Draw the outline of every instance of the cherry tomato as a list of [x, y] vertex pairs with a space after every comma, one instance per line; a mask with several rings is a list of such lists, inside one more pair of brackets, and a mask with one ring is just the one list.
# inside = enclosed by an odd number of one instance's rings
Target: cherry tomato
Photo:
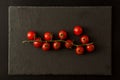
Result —
[[80, 39], [80, 42], [84, 44], [88, 43], [89, 41], [89, 37], [87, 35], [83, 35]]
[[75, 26], [73, 30], [74, 34], [78, 36], [83, 33], [83, 30], [81, 26]]
[[71, 40], [67, 40], [65, 43], [65, 47], [68, 48], [72, 48], [73, 44], [73, 41]]
[[33, 42], [34, 47], [39, 48], [41, 45], [42, 47], [42, 42], [40, 42], [41, 40], [41, 38], [37, 38], [36, 37], [35, 42]]
[[81, 46], [77, 46], [76, 49], [76, 54], [79, 55], [83, 54], [84, 52], [84, 48]]
[[44, 39], [48, 41], [48, 40], [52, 40], [53, 36], [51, 32], [45, 32], [44, 35]]
[[86, 50], [89, 52], [93, 52], [95, 48], [96, 47], [92, 44], [90, 44], [86, 46]]
[[59, 50], [61, 46], [61, 43], [56, 41], [53, 43], [53, 47], [55, 50]]
[[42, 50], [47, 51], [50, 49], [50, 43], [46, 42], [44, 44], [43, 42], [42, 49]]
[[58, 34], [58, 37], [62, 40], [67, 38], [67, 32], [64, 30], [60, 30]]
[[33, 31], [29, 31], [27, 34], [28, 41], [29, 40], [34, 40], [36, 36], [36, 33]]

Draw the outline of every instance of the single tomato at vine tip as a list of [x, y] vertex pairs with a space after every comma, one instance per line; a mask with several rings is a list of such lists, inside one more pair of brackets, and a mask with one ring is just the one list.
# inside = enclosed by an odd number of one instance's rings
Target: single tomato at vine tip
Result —
[[85, 44], [89, 42], [89, 37], [86, 35], [84, 35], [80, 37], [80, 42], [83, 44]]
[[54, 35], [50, 32], [45, 32], [44, 35], [44, 39], [48, 41], [51, 40], [52, 40], [53, 36]]
[[60, 30], [58, 34], [58, 37], [62, 40], [66, 39], [67, 37], [67, 32], [64, 30]]
[[59, 50], [61, 46], [61, 43], [56, 41], [53, 43], [53, 46], [54, 50]]
[[41, 38], [36, 38], [34, 42], [33, 43], [34, 47], [38, 48], [42, 46], [42, 42], [40, 42], [41, 40]]
[[74, 34], [77, 36], [81, 35], [83, 32], [83, 28], [82, 27], [78, 25], [79, 26], [75, 26], [73, 30]]
[[84, 50], [83, 46], [77, 46], [76, 49], [76, 53], [77, 55], [81, 55], [84, 54]]
[[44, 44], [43, 42], [42, 49], [42, 50], [47, 51], [50, 49], [50, 43], [46, 42]]
[[27, 34], [28, 41], [29, 40], [34, 40], [36, 36], [36, 33], [33, 31], [29, 31]]
[[72, 48], [73, 44], [73, 41], [71, 40], [66, 40], [65, 43], [65, 47], [68, 48]]
[[89, 52], [93, 52], [95, 49], [95, 48], [94, 44], [90, 44], [86, 46], [86, 50]]

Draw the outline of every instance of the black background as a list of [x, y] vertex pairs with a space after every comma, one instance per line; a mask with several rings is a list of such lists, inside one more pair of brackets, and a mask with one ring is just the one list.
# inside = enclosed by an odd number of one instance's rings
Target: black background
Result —
[[[47, 0], [8, 0], [10, 1], [4, 0], [0, 0], [0, 80], [6, 80], [4, 79], [13, 80], [21, 80], [26, 79], [24, 80], [33, 79], [39, 79], [44, 80], [49, 79], [53, 80], [54, 79], [72, 79], [90, 79], [94, 80], [99, 79], [99, 80], [103, 79], [105, 80], [114, 79], [118, 80], [120, 72], [118, 71], [120, 71], [119, 66], [120, 68], [119, 59], [120, 56], [119, 51], [119, 43], [120, 39], [119, 35], [119, 31], [120, 19], [119, 21], [120, 15], [119, 17], [120, 11], [120, 2], [116, 1], [112, 1], [114, 2], [107, 0], [100, 0], [98, 1], [94, 0], [88, 1], [90, 0], [81, 0], [77, 1], [71, 0], [64, 0], [66, 1], [60, 0], [51, 0], [53, 1]], [[10, 5], [25, 5], [32, 6], [30, 5], [41, 6], [110, 6], [108, 5], [113, 6], [112, 13], [113, 14], [112, 21], [112, 54], [113, 58], [112, 61], [113, 69], [112, 71], [113, 75], [111, 76], [101, 76], [103, 75], [97, 76], [93, 75], [87, 76], [81, 75], [83, 76], [78, 75], [74, 76], [67, 75], [69, 76], [60, 75], [54, 76], [50, 75], [32, 76], [24, 76], [26, 75], [21, 76], [15, 75], [17, 76], [8, 76], [7, 72], [8, 72], [7, 66], [8, 58], [8, 6]]]

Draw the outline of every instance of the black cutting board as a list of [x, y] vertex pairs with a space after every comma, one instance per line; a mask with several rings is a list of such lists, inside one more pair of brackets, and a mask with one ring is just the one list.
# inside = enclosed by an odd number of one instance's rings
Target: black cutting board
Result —
[[[86, 6], [88, 7], [36, 7], [28, 6], [30, 7], [24, 6], [10, 6], [9, 9], [9, 38], [9, 42], [8, 63], [8, 74], [13, 75], [19, 74], [22, 75], [30, 75], [55, 74], [68, 74], [89, 75], [94, 74], [99, 75], [111, 75], [111, 6], [105, 6], [107, 7], [102, 6], [92, 7]], [[65, 49], [64, 46], [61, 50], [57, 51], [54, 51], [51, 47], [51, 50], [46, 52], [45, 52], [41, 49], [34, 48], [32, 44], [22, 44], [22, 41], [27, 39], [26, 34], [29, 30], [33, 30], [37, 32], [42, 38], [44, 33], [44, 32], [48, 31], [53, 32], [55, 38], [57, 38], [58, 31], [62, 29], [64, 29], [68, 32], [69, 38], [70, 38], [74, 40], [79, 41], [79, 37], [73, 35], [73, 27], [76, 25], [80, 25], [82, 26], [84, 30], [84, 34], [86, 34], [90, 36], [90, 41], [91, 41], [95, 42], [96, 48], [96, 50], [92, 53], [86, 53], [85, 55], [81, 55], [79, 56], [75, 54], [75, 49]]]

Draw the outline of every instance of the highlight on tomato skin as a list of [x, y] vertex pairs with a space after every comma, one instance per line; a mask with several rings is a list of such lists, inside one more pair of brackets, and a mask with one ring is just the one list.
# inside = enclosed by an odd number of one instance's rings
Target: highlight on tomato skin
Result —
[[76, 49], [76, 53], [77, 55], [81, 55], [84, 54], [84, 50], [83, 46], [77, 46]]
[[90, 44], [86, 46], [86, 50], [89, 52], [93, 52], [95, 49], [95, 48], [94, 44]]
[[87, 44], [89, 42], [89, 38], [88, 35], [82, 35], [80, 38], [80, 42], [83, 44]]
[[60, 30], [58, 34], [59, 39], [63, 40], [67, 38], [67, 32], [64, 30]]
[[65, 41], [65, 47], [68, 48], [72, 48], [73, 44], [73, 41], [69, 39]]
[[45, 32], [44, 35], [44, 40], [48, 40], [46, 41], [52, 40], [53, 36], [54, 35], [50, 32]]
[[78, 36], [82, 34], [83, 32], [83, 28], [81, 26], [77, 25], [76, 27], [75, 25], [73, 31], [74, 35]]
[[41, 47], [42, 46], [42, 42], [40, 42], [41, 40], [40, 36], [38, 39], [37, 37], [33, 43], [34, 47], [37, 48]]
[[43, 42], [42, 49], [43, 51], [47, 51], [50, 50], [50, 43], [46, 42], [44, 44]]
[[57, 41], [56, 40], [53, 44], [54, 51], [55, 50], [59, 50], [61, 46], [61, 43]]
[[27, 34], [28, 41], [29, 40], [34, 40], [36, 36], [36, 32], [32, 31], [29, 31]]

